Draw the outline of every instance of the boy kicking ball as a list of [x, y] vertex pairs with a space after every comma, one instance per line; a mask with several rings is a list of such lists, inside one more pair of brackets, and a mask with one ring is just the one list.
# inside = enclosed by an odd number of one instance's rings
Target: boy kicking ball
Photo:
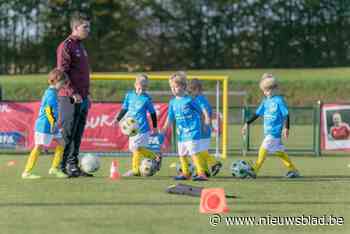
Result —
[[139, 127], [138, 134], [129, 138], [129, 149], [132, 153], [132, 169], [124, 174], [123, 176], [140, 176], [140, 168], [141, 158], [144, 157], [152, 159], [157, 161], [157, 155], [152, 151], [147, 148], [150, 134], [151, 130], [148, 121], [147, 116], [147, 112], [149, 112], [151, 116], [153, 127], [153, 132], [158, 134], [157, 125], [157, 119], [156, 114], [151, 97], [147, 94], [148, 82], [148, 76], [145, 74], [141, 74], [136, 76], [134, 86], [135, 90], [127, 93], [123, 102], [122, 109], [118, 115], [116, 121], [116, 123], [120, 122], [125, 115], [134, 119], [137, 123]]
[[37, 161], [43, 147], [44, 146], [49, 146], [54, 139], [57, 143], [54, 156], [51, 167], [48, 174], [54, 175], [59, 178], [65, 178], [68, 176], [60, 170], [58, 168], [62, 158], [64, 148], [63, 147], [63, 139], [59, 131], [57, 126], [58, 114], [58, 107], [57, 94], [59, 90], [63, 87], [68, 79], [65, 74], [65, 73], [57, 69], [53, 69], [49, 74], [48, 80], [49, 86], [47, 90], [46, 90], [42, 99], [38, 117], [35, 124], [35, 133], [34, 137], [35, 145], [31, 152], [29, 156], [23, 173], [22, 174], [22, 179], [38, 179], [42, 177], [31, 172], [32, 171]]
[[285, 148], [281, 140], [281, 134], [287, 139], [289, 135], [289, 117], [288, 108], [282, 96], [278, 95], [278, 86], [277, 81], [273, 75], [264, 73], [260, 82], [260, 87], [265, 97], [254, 114], [245, 124], [242, 129], [242, 134], [246, 134], [247, 126], [261, 116], [264, 118], [264, 133], [265, 137], [259, 149], [258, 158], [253, 168], [253, 171], [249, 171], [248, 173], [251, 177], [255, 178], [265, 159], [268, 153], [273, 153], [280, 158], [288, 170], [286, 177], [291, 178], [295, 178], [300, 176], [298, 171], [285, 152]]

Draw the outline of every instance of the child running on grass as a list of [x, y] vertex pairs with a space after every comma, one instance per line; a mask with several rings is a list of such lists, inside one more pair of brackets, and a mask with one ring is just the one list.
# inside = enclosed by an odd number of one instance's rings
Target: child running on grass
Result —
[[242, 134], [245, 134], [247, 129], [248, 125], [261, 116], [264, 118], [264, 133], [265, 137], [259, 149], [258, 157], [253, 168], [253, 170], [248, 173], [251, 177], [255, 178], [265, 159], [268, 153], [273, 153], [280, 158], [288, 170], [286, 177], [291, 178], [295, 178], [300, 176], [298, 171], [285, 151], [285, 148], [282, 142], [281, 137], [282, 134], [287, 139], [289, 135], [289, 115], [288, 108], [283, 97], [279, 95], [277, 80], [272, 74], [264, 73], [260, 82], [260, 87], [265, 97], [257, 109], [255, 113], [245, 124], [242, 129]]

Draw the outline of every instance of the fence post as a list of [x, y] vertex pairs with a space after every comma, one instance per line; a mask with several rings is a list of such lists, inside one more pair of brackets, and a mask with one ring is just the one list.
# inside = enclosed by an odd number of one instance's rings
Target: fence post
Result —
[[177, 150], [177, 138], [176, 127], [175, 120], [172, 125], [173, 126], [172, 129], [172, 136], [171, 140], [172, 138], [171, 145], [173, 146], [172, 149], [173, 147], [173, 152], [175, 152], [176, 154]]
[[2, 101], [3, 100], [2, 95], [2, 86], [0, 84], [0, 101]]
[[[242, 155], [245, 156], [246, 156], [248, 151], [249, 151], [249, 134], [250, 130], [249, 124], [246, 132], [242, 137]], [[244, 125], [249, 115], [249, 111], [247, 106], [244, 106], [242, 109], [242, 125]]]
[[315, 134], [316, 132], [315, 146], [315, 152], [316, 156], [321, 156], [321, 120], [321, 113], [322, 101], [318, 99], [316, 107], [315, 119], [316, 129]]

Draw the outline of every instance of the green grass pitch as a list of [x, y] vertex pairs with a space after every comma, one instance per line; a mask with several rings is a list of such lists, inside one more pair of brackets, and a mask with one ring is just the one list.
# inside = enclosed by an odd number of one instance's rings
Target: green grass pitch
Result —
[[[172, 178], [176, 171], [168, 165], [178, 159], [174, 158], [165, 159], [161, 171], [158, 175], [148, 178], [124, 178], [118, 181], [112, 181], [108, 178], [110, 165], [113, 158], [102, 158], [102, 166], [94, 178], [57, 179], [46, 174], [52, 157], [41, 156], [35, 171], [45, 177], [35, 181], [25, 181], [20, 178], [24, 165], [26, 157], [14, 155], [0, 155], [0, 234], [66, 234], [89, 233], [107, 234], [122, 233], [212, 233], [274, 233], [278, 234], [291, 233], [350, 233], [350, 176], [350, 157], [330, 156], [317, 158], [313, 157], [291, 157], [304, 177], [297, 179], [287, 179], [283, 177], [286, 171], [279, 160], [271, 155], [266, 161], [257, 180], [250, 179], [244, 180], [233, 178], [229, 170], [232, 158], [224, 162], [224, 169], [217, 177], [211, 178], [209, 182], [187, 182], [185, 183], [199, 186], [224, 188], [226, 193], [238, 196], [227, 200], [230, 211], [227, 216], [294, 216], [309, 215], [316, 216], [331, 215], [345, 218], [345, 225], [338, 226], [227, 226], [222, 223], [215, 227], [210, 226], [208, 221], [209, 215], [199, 214], [199, 198], [179, 195], [171, 195], [164, 192], [166, 187], [175, 183]], [[122, 173], [130, 167], [130, 158], [119, 158]], [[7, 165], [10, 160], [15, 160], [16, 164], [12, 166]], [[256, 158], [248, 157], [249, 161]]]

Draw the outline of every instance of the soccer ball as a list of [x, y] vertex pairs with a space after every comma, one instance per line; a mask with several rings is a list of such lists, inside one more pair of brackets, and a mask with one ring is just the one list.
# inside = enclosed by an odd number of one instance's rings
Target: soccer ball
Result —
[[138, 124], [136, 120], [130, 117], [127, 117], [120, 122], [120, 126], [121, 132], [125, 135], [126, 135], [130, 137], [134, 136], [138, 134], [138, 128], [139, 128]]
[[143, 176], [153, 176], [156, 172], [156, 161], [148, 158], [144, 159], [143, 159], [140, 166], [140, 175]]
[[246, 178], [248, 175], [248, 171], [251, 170], [252, 170], [252, 168], [246, 161], [242, 160], [238, 160], [234, 162], [233, 161], [231, 168], [232, 175], [239, 178]]
[[88, 154], [82, 157], [80, 162], [81, 170], [82, 170], [87, 173], [93, 173], [97, 171], [100, 167], [100, 161], [98, 157], [91, 154]]
[[[195, 166], [191, 163], [189, 163], [189, 172], [191, 176], [195, 176], [196, 174], [196, 170]], [[176, 169], [177, 175], [178, 175], [182, 174], [182, 170], [181, 165], [180, 163], [176, 163]]]

